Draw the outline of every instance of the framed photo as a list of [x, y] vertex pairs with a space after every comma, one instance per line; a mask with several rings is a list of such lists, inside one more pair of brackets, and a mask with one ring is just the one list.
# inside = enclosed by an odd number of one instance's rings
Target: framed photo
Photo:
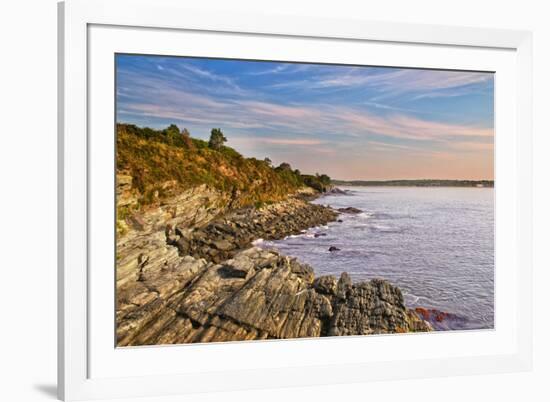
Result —
[[65, 400], [166, 395], [171, 394], [527, 370], [531, 367], [531, 38], [529, 32], [260, 15], [214, 15], [182, 7], [179, 1], [72, 0], [59, 4], [59, 396]]

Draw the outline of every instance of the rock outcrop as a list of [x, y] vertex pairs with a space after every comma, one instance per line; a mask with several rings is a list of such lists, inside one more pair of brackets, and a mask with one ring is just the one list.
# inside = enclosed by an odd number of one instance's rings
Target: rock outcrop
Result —
[[219, 218], [213, 220], [205, 226], [191, 229], [185, 226], [168, 227], [166, 233], [169, 244], [176, 246], [182, 255], [191, 255], [197, 258], [203, 258], [218, 263], [233, 257], [240, 250], [250, 247], [251, 243], [256, 239], [273, 240], [280, 239], [290, 235], [300, 234], [304, 230], [314, 226], [324, 225], [335, 220], [338, 215], [336, 211], [323, 206], [311, 204], [300, 198], [293, 197], [285, 201], [258, 209], [252, 207], [232, 211]]
[[117, 331], [118, 346], [269, 339], [347, 335], [359, 335], [417, 331], [427, 331], [432, 328], [415, 313], [405, 307], [400, 290], [382, 279], [353, 284], [345, 272], [339, 279], [328, 275], [315, 279], [312, 268], [273, 250], [264, 250], [254, 247], [239, 252], [233, 258], [218, 264], [188, 256], [179, 258], [175, 248], [168, 246], [162, 251], [142, 261], [131, 281], [127, 281], [118, 288]]
[[[193, 228], [202, 226], [224, 213], [229, 209], [231, 202], [230, 196], [205, 185], [201, 185], [179, 193], [157, 205], [153, 204], [138, 212], [129, 212], [123, 217], [118, 217], [117, 222], [122, 231], [118, 237], [118, 244], [130, 241], [137, 237], [164, 230], [167, 225]], [[131, 185], [132, 177], [118, 174], [117, 179], [117, 206], [131, 206], [137, 204], [137, 195], [128, 189]], [[171, 183], [166, 181], [163, 187], [170, 189]]]
[[[331, 276], [315, 278], [311, 267], [272, 250], [264, 250], [251, 246], [254, 239], [278, 239], [336, 220], [339, 212], [305, 201], [311, 194], [301, 193], [278, 203], [257, 208], [231, 209], [231, 198], [203, 185], [177, 195], [161, 204], [123, 218], [124, 233], [117, 236], [117, 346], [268, 339], [424, 331], [431, 330], [431, 326], [415, 312], [406, 308], [400, 290], [382, 279], [353, 284], [346, 273], [337, 279]], [[121, 177], [117, 191], [129, 206], [132, 202], [131, 178]]]

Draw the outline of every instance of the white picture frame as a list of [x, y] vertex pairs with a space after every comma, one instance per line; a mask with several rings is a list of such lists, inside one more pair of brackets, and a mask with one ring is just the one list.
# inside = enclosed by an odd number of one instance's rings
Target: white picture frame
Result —
[[[531, 157], [531, 53], [532, 41], [530, 32], [345, 20], [325, 20], [293, 16], [229, 14], [214, 15], [187, 8], [178, 0], [69, 0], [59, 4], [59, 245], [58, 391], [60, 399], [71, 400], [102, 398], [156, 396], [185, 393], [296, 386], [376, 380], [530, 370], [532, 361], [531, 272], [532, 180]], [[90, 210], [97, 207], [97, 195], [101, 193], [92, 183], [101, 172], [110, 173], [97, 164], [112, 150], [102, 148], [95, 130], [102, 126], [100, 106], [113, 91], [112, 84], [103, 86], [101, 56], [123, 51], [169, 54], [176, 52], [180, 35], [214, 35], [221, 40], [226, 37], [250, 42], [234, 51], [260, 58], [270, 56], [277, 41], [306, 41], [332, 47], [331, 60], [345, 62], [347, 46], [372, 46], [373, 63], [401, 63], [390, 57], [390, 49], [414, 47], [415, 60], [408, 61], [409, 66], [439, 68], [442, 61], [430, 61], [429, 48], [445, 53], [448, 65], [471, 67], [477, 65], [496, 71], [503, 79], [496, 84], [497, 96], [508, 95], [508, 103], [497, 106], [496, 131], [497, 205], [504, 205], [496, 214], [497, 264], [506, 265], [496, 276], [507, 293], [506, 304], [497, 304], [497, 326], [492, 333], [472, 332], [430, 336], [430, 345], [455, 345], [453, 353], [404, 355], [401, 359], [389, 356], [370, 360], [358, 353], [347, 359], [331, 358], [330, 350], [352, 351], [378, 344], [384, 349], [389, 342], [404, 350], [422, 343], [423, 334], [402, 337], [346, 337], [317, 341], [248, 342], [234, 345], [183, 345], [170, 347], [132, 348], [113, 354], [114, 344], [97, 341], [104, 334], [112, 338], [112, 318], [101, 321], [110, 303], [99, 303], [93, 294], [112, 292], [111, 284], [100, 281], [93, 266], [100, 252], [89, 247], [102, 224], [90, 223]], [[197, 369], [178, 372], [171, 357], [178, 355], [196, 363]], [[132, 371], [137, 362], [164, 362], [165, 371]], [[284, 356], [284, 350], [291, 351], [300, 359], [300, 364], [287, 364], [274, 356]], [[314, 355], [320, 346], [328, 352], [325, 358]], [[510, 319], [498, 326], [499, 305], [502, 316]], [[222, 354], [227, 364], [213, 359]], [[233, 364], [231, 359], [240, 357], [241, 365]], [[218, 55], [222, 49], [204, 49]], [[479, 56], [476, 60], [466, 54], [472, 52]], [[498, 241], [505, 241], [505, 247], [498, 247]], [[104, 188], [108, 197], [112, 188]]]

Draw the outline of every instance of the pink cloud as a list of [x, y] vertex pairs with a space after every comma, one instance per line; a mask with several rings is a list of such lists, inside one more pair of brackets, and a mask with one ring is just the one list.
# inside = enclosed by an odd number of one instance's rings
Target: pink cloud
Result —
[[323, 143], [323, 141], [311, 139], [285, 139], [271, 138], [267, 138], [262, 141], [270, 144], [293, 145], [318, 145]]
[[248, 113], [274, 117], [280, 119], [301, 119], [318, 117], [321, 115], [321, 111], [315, 108], [299, 106], [288, 106], [274, 103], [251, 101], [242, 101], [237, 104], [242, 106]]
[[494, 133], [492, 128], [487, 128], [475, 126], [437, 122], [425, 120], [399, 114], [385, 117], [373, 115], [368, 113], [345, 110], [341, 111], [340, 118], [347, 126], [353, 129], [357, 132], [369, 132], [397, 138], [427, 140], [443, 140], [447, 137], [461, 136], [468, 137], [474, 136], [479, 137], [492, 137]]
[[237, 137], [232, 139], [233, 140], [258, 143], [280, 145], [296, 145], [300, 146], [302, 145], [306, 146], [315, 145], [320, 145], [326, 142], [317, 139], [299, 138], [285, 138], [263, 137], [250, 137], [252, 138], [244, 137]]

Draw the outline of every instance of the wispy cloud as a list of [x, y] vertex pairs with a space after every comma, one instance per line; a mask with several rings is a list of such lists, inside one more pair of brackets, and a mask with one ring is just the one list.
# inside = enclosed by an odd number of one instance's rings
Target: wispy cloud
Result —
[[125, 103], [119, 112], [129, 114], [143, 114], [153, 117], [176, 120], [180, 122], [212, 124], [235, 128], [273, 128], [282, 127], [295, 132], [322, 133], [339, 136], [344, 135], [359, 137], [371, 134], [403, 139], [444, 141], [448, 139], [454, 140], [458, 137], [487, 137], [493, 135], [493, 129], [480, 126], [445, 123], [413, 117], [403, 113], [394, 113], [387, 115], [377, 115], [368, 110], [350, 106], [323, 104], [306, 105], [302, 104], [285, 104], [237, 99], [221, 100], [209, 95], [200, 95], [183, 90], [177, 90], [162, 82], [151, 82], [146, 79], [146, 85], [135, 85], [135, 93], [132, 99], [142, 99]]
[[155, 63], [151, 69], [147, 70], [137, 70], [133, 68], [119, 68], [117, 73], [121, 81], [131, 83], [133, 87], [141, 86], [146, 87], [152, 87], [159, 86], [164, 88], [169, 86], [172, 90], [183, 91], [192, 91], [196, 93], [216, 93], [220, 95], [225, 95], [237, 97], [253, 96], [252, 91], [243, 89], [236, 81], [233, 77], [227, 75], [214, 72], [187, 62], [174, 63], [172, 59], [159, 63]]
[[371, 133], [401, 139], [424, 140], [431, 140], [444, 141], [458, 137], [470, 137], [474, 136], [479, 137], [493, 136], [493, 129], [479, 126], [447, 123], [443, 123], [435, 121], [426, 120], [401, 114], [394, 114], [387, 116], [380, 116], [364, 112], [358, 112], [357, 110], [341, 109], [339, 112], [339, 120], [342, 125], [351, 129], [356, 133]]
[[283, 64], [276, 66], [276, 67], [265, 70], [253, 71], [247, 73], [247, 74], [255, 76], [266, 75], [276, 74], [285, 71], [286, 69], [287, 71], [290, 66], [289, 64]]
[[240, 89], [238, 85], [234, 83], [234, 80], [229, 77], [222, 75], [216, 74], [204, 69], [199, 68], [195, 66], [187, 64], [181, 64], [181, 67], [201, 77], [206, 78], [212, 81], [218, 82], [222, 82], [232, 87]]
[[315, 139], [293, 138], [257, 138], [256, 140], [260, 142], [264, 142], [269, 144], [286, 145], [302, 145], [306, 146], [313, 145], [319, 145], [325, 143], [325, 141]]
[[[363, 165], [375, 170], [374, 161], [388, 170], [388, 174], [398, 174], [386, 164], [400, 155], [399, 166], [407, 161], [412, 164], [425, 160], [456, 161], [458, 170], [458, 160], [488, 172], [493, 164], [480, 162], [481, 158], [491, 158], [494, 132], [492, 122], [492, 75], [483, 73], [383, 68], [370, 68], [268, 63], [230, 64], [214, 60], [164, 59], [160, 58], [120, 65], [117, 71], [117, 115], [119, 120], [159, 127], [173, 123], [191, 129], [193, 135], [206, 136], [212, 127], [221, 127], [229, 137], [231, 145], [254, 156], [271, 155], [305, 168], [313, 168], [321, 159], [345, 166], [334, 171], [345, 172], [346, 167], [367, 178]], [[469, 115], [464, 107], [474, 94], [479, 97], [478, 115]], [[437, 108], [426, 105], [434, 98]]]
[[241, 101], [236, 103], [245, 109], [248, 113], [271, 117], [271, 118], [283, 120], [292, 118], [295, 123], [300, 121], [297, 119], [319, 118], [322, 112], [320, 110], [313, 107], [307, 107], [299, 105], [284, 105], [268, 102], [246, 101]]
[[492, 75], [487, 73], [472, 72], [421, 70], [408, 69], [404, 70], [398, 70], [390, 73], [377, 75], [373, 85], [380, 85], [391, 91], [414, 92], [420, 92], [463, 87], [469, 85], [483, 83], [492, 79]]
[[[285, 89], [292, 88], [299, 90], [314, 90], [335, 88], [340, 90], [355, 88], [366, 89], [370, 88], [376, 90], [376, 95], [370, 99], [374, 103], [378, 100], [409, 94], [415, 99], [426, 97], [462, 96], [470, 94], [474, 90], [480, 90], [475, 85], [489, 83], [492, 79], [492, 75], [488, 73], [405, 69], [389, 69], [384, 72], [369, 72], [364, 68], [359, 67], [347, 69], [345, 73], [334, 71], [319, 74], [306, 79], [274, 83], [273, 88]], [[445, 92], [452, 89], [453, 93]], [[457, 92], [458, 88], [462, 89]]]
[[247, 75], [256, 76], [261, 76], [279, 74], [279, 73], [292, 74], [303, 72], [309, 70], [310, 66], [306, 64], [284, 63], [268, 69], [247, 72]]
[[427, 111], [418, 110], [420, 109], [405, 108], [376, 102], [366, 101], [365, 100], [364, 105], [371, 106], [375, 108], [380, 109], [395, 111], [407, 112], [420, 113], [424, 113]]

